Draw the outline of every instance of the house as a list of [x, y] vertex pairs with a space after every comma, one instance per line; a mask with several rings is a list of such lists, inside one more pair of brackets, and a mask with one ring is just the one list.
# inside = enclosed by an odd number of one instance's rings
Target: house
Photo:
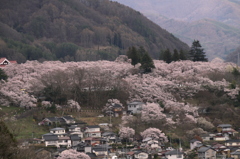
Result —
[[97, 157], [101, 157], [102, 156], [103, 157], [108, 155], [108, 149], [111, 148], [107, 145], [98, 145], [100, 146], [92, 147], [92, 153], [95, 153]]
[[70, 136], [71, 144], [73, 146], [75, 146], [79, 144], [81, 140], [81, 138], [76, 134], [74, 134]]
[[178, 150], [171, 150], [173, 151], [169, 151], [165, 153], [165, 158], [168, 159], [184, 159], [184, 153]]
[[110, 115], [115, 117], [119, 117], [119, 116], [123, 115], [123, 111], [124, 107], [122, 105], [115, 103], [111, 103], [106, 109], [105, 113], [106, 115]]
[[62, 119], [64, 119], [67, 125], [68, 124], [74, 124], [75, 122], [74, 118], [71, 116], [63, 116]]
[[225, 146], [226, 146], [233, 147], [231, 146], [237, 147], [235, 146], [240, 146], [240, 139], [235, 139], [233, 140], [229, 140], [225, 141]]
[[6, 59], [8, 58], [2, 57], [4, 58], [0, 58], [0, 67], [4, 67], [10, 64], [17, 64], [17, 62], [15, 61], [10, 61]]
[[202, 142], [196, 139], [192, 139], [190, 142], [190, 148], [191, 150], [195, 149], [195, 148], [200, 146], [201, 144], [202, 146]]
[[217, 136], [214, 134], [203, 134], [199, 136], [201, 137], [203, 141], [213, 141], [214, 140], [214, 136]]
[[237, 150], [231, 153], [230, 154], [233, 159], [240, 159], [240, 149]]
[[123, 113], [123, 111], [124, 107], [119, 104], [114, 103], [112, 107], [112, 111], [113, 111], [115, 117], [121, 116]]
[[135, 101], [127, 104], [128, 110], [129, 113], [132, 114], [137, 114], [141, 113], [142, 109], [142, 106], [145, 104], [139, 101]]
[[228, 124], [221, 124], [217, 126], [217, 131], [220, 133], [226, 131], [231, 131], [232, 129], [232, 125]]
[[44, 118], [40, 123], [39, 121], [38, 125], [59, 125], [60, 123], [60, 121], [58, 117], [47, 117], [49, 118]]
[[75, 125], [70, 125], [72, 126], [68, 127], [69, 131], [72, 132], [79, 132], [80, 131], [81, 133], [81, 128], [79, 126]]
[[39, 121], [38, 125], [52, 125], [56, 126], [59, 125], [74, 124], [76, 123], [73, 117], [71, 116], [64, 116], [62, 117], [50, 117], [44, 118], [40, 123]]
[[90, 149], [91, 146], [89, 146], [91, 145], [85, 142], [81, 141], [80, 143], [74, 146], [77, 151], [80, 152], [89, 153], [87, 152], [91, 153], [91, 150], [87, 150]]
[[229, 136], [227, 134], [223, 135], [222, 133], [217, 133], [215, 137], [214, 135], [214, 141], [224, 141], [229, 140]]
[[50, 133], [52, 133], [58, 136], [59, 137], [65, 137], [67, 135], [64, 128], [56, 127], [57, 128], [50, 129]]
[[198, 152], [198, 158], [201, 159], [216, 159], [216, 150], [212, 149], [214, 148], [204, 146], [200, 148], [199, 148], [197, 152]]
[[98, 125], [93, 125], [91, 126], [87, 126], [85, 129], [84, 133], [85, 137], [101, 137], [101, 133], [100, 128]]
[[70, 139], [70, 137], [66, 136], [64, 137], [58, 137], [58, 146], [56, 147], [71, 147], [72, 146], [71, 143], [72, 143]]
[[83, 138], [83, 132], [81, 132], [81, 128], [79, 126], [75, 125], [70, 125], [72, 126], [68, 127], [69, 131], [69, 134], [72, 135], [78, 135], [78, 137]]
[[217, 130], [218, 132], [223, 134], [225, 136], [229, 136], [230, 137], [235, 136], [238, 132], [236, 130], [232, 129], [232, 125], [228, 124], [221, 124], [217, 126]]
[[54, 146], [58, 147], [58, 136], [52, 133], [46, 133], [48, 134], [44, 134], [42, 137], [42, 138], [45, 143], [46, 148], [48, 146]]
[[135, 152], [134, 157], [134, 158], [139, 159], [148, 159], [149, 155], [147, 153], [143, 152], [142, 152], [138, 151], [140, 152]]
[[106, 140], [102, 138], [97, 137], [93, 138], [95, 137], [87, 137], [89, 138], [85, 138], [84, 141], [85, 143], [89, 143], [88, 144], [93, 146], [98, 145], [105, 143], [106, 143]]
[[102, 138], [106, 140], [107, 142], [111, 143], [115, 143], [117, 140], [117, 135], [115, 133], [111, 132], [105, 132], [102, 134]]
[[142, 140], [140, 147], [143, 148], [151, 148], [152, 150], [156, 149], [154, 150], [161, 150], [163, 145], [162, 146], [162, 142], [161, 139], [157, 139], [150, 137], [146, 137], [146, 138]]

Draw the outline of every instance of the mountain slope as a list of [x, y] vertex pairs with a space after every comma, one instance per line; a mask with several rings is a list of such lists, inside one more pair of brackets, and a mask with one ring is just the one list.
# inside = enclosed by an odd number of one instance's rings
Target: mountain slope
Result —
[[180, 0], [181, 1], [173, 0], [149, 0], [141, 1], [133, 0], [130, 2], [126, 0], [116, 0], [121, 3], [122, 3], [142, 12], [142, 13], [165, 29], [172, 33], [180, 39], [190, 45], [194, 39], [198, 39], [203, 45], [207, 53], [208, 58], [211, 59], [218, 57], [225, 58], [228, 53], [236, 49], [240, 41], [239, 37], [240, 19], [240, 0], [214, 0], [210, 1], [204, 0], [200, 1]]
[[[0, 56], [9, 56], [11, 53], [10, 59], [14, 57], [19, 59], [21, 54], [21, 59], [38, 60], [50, 60], [59, 59], [64, 61], [75, 60], [75, 61], [104, 59], [113, 60], [119, 54], [123, 54], [131, 46], [142, 46], [146, 48], [154, 58], [158, 58], [160, 51], [167, 48], [188, 50], [188, 46], [172, 35], [149, 20], [138, 12], [116, 2], [112, 2], [107, 0], [42, 0], [33, 1], [21, 0], [22, 1], [14, 0], [10, 1], [4, 0], [0, 2], [0, 27], [1, 25], [0, 35], [3, 39], [0, 43], [3, 49], [0, 52]], [[13, 53], [17, 52], [19, 56]]]

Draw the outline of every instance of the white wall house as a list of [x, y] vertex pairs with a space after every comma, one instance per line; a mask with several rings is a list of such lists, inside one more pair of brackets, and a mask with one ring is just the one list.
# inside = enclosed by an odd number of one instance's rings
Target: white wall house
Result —
[[93, 125], [95, 126], [87, 126], [84, 132], [86, 138], [87, 137], [101, 137], [101, 134], [100, 127], [96, 125], [97, 126]]
[[63, 128], [58, 127], [56, 128], [50, 129], [50, 133], [57, 134], [65, 134], [65, 129]]
[[68, 127], [69, 131], [72, 132], [79, 132], [80, 131], [81, 133], [81, 128], [79, 126], [75, 125], [70, 125], [72, 126]]
[[139, 101], [135, 101], [127, 104], [128, 108], [128, 111], [132, 113], [132, 114], [136, 114], [141, 113], [142, 109], [142, 106], [145, 104]]

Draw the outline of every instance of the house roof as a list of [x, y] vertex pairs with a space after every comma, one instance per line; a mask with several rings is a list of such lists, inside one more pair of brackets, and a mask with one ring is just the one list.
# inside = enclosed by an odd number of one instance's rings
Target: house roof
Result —
[[63, 116], [64, 119], [69, 120], [73, 120], [75, 119], [70, 116]]
[[231, 140], [227, 140], [224, 142], [229, 143], [236, 142], [240, 142], [240, 139], [233, 139]]
[[111, 132], [106, 132], [102, 133], [102, 135], [103, 136], [116, 135], [115, 133]]
[[90, 126], [86, 126], [86, 128], [101, 128], [97, 125], [88, 125]]
[[148, 137], [142, 140], [142, 142], [144, 142], [152, 140], [152, 138], [150, 137]]
[[111, 105], [115, 108], [122, 108], [124, 107], [119, 104], [113, 103], [113, 105]]
[[76, 134], [72, 135], [71, 134], [70, 139], [73, 141], [80, 141], [80, 137]]
[[50, 120], [51, 122], [55, 122], [59, 120], [58, 119], [57, 117], [46, 117], [48, 118], [44, 118]]
[[227, 128], [232, 127], [232, 125], [228, 124], [221, 124], [216, 127]]
[[171, 150], [173, 151], [169, 151], [164, 154], [167, 155], [177, 155], [182, 154], [184, 153], [178, 150]]
[[192, 139], [191, 141], [190, 139], [190, 143], [193, 143], [197, 141], [202, 142], [196, 139]]
[[200, 152], [205, 152], [210, 149], [214, 150], [215, 152], [215, 150], [210, 147], [202, 147], [197, 151]]
[[62, 137], [58, 137], [59, 140], [70, 140], [70, 137], [66, 136]]
[[56, 127], [57, 128], [50, 129], [50, 131], [54, 131], [65, 130], [64, 128]]
[[56, 135], [47, 135], [43, 136], [44, 140], [47, 141], [57, 141], [58, 140], [58, 136]]
[[68, 128], [70, 129], [74, 129], [78, 127], [77, 125], [72, 125]]
[[238, 150], [233, 152], [232, 151], [231, 155], [240, 155], [240, 151]]
[[95, 153], [85, 153], [91, 158], [97, 158], [97, 157]]

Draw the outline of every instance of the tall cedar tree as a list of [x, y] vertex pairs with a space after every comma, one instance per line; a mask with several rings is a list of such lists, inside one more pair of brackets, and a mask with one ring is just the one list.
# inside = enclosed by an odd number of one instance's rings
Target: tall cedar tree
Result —
[[175, 48], [174, 51], [172, 58], [173, 61], [178, 61], [179, 59], [179, 54], [177, 50]]
[[140, 62], [140, 58], [138, 54], [137, 49], [133, 46], [131, 47], [130, 47], [127, 53], [128, 58], [131, 59], [131, 64], [135, 67], [136, 64]]
[[8, 76], [6, 74], [3, 69], [0, 68], [0, 80], [7, 80]]
[[189, 56], [190, 60], [195, 61], [193, 62], [198, 61], [208, 61], [208, 59], [206, 57], [204, 50], [201, 45], [199, 41], [198, 40], [194, 40], [192, 44], [191, 48], [189, 52]]
[[172, 61], [172, 54], [169, 49], [166, 49], [163, 53], [162, 57], [165, 62], [167, 63], [171, 63]]
[[179, 57], [180, 60], [187, 60], [187, 58], [183, 50], [180, 50]]
[[151, 72], [154, 67], [155, 69], [155, 67], [154, 63], [152, 59], [148, 53], [149, 52], [145, 52], [142, 57], [141, 60], [141, 69], [143, 69], [143, 72], [146, 73]]

